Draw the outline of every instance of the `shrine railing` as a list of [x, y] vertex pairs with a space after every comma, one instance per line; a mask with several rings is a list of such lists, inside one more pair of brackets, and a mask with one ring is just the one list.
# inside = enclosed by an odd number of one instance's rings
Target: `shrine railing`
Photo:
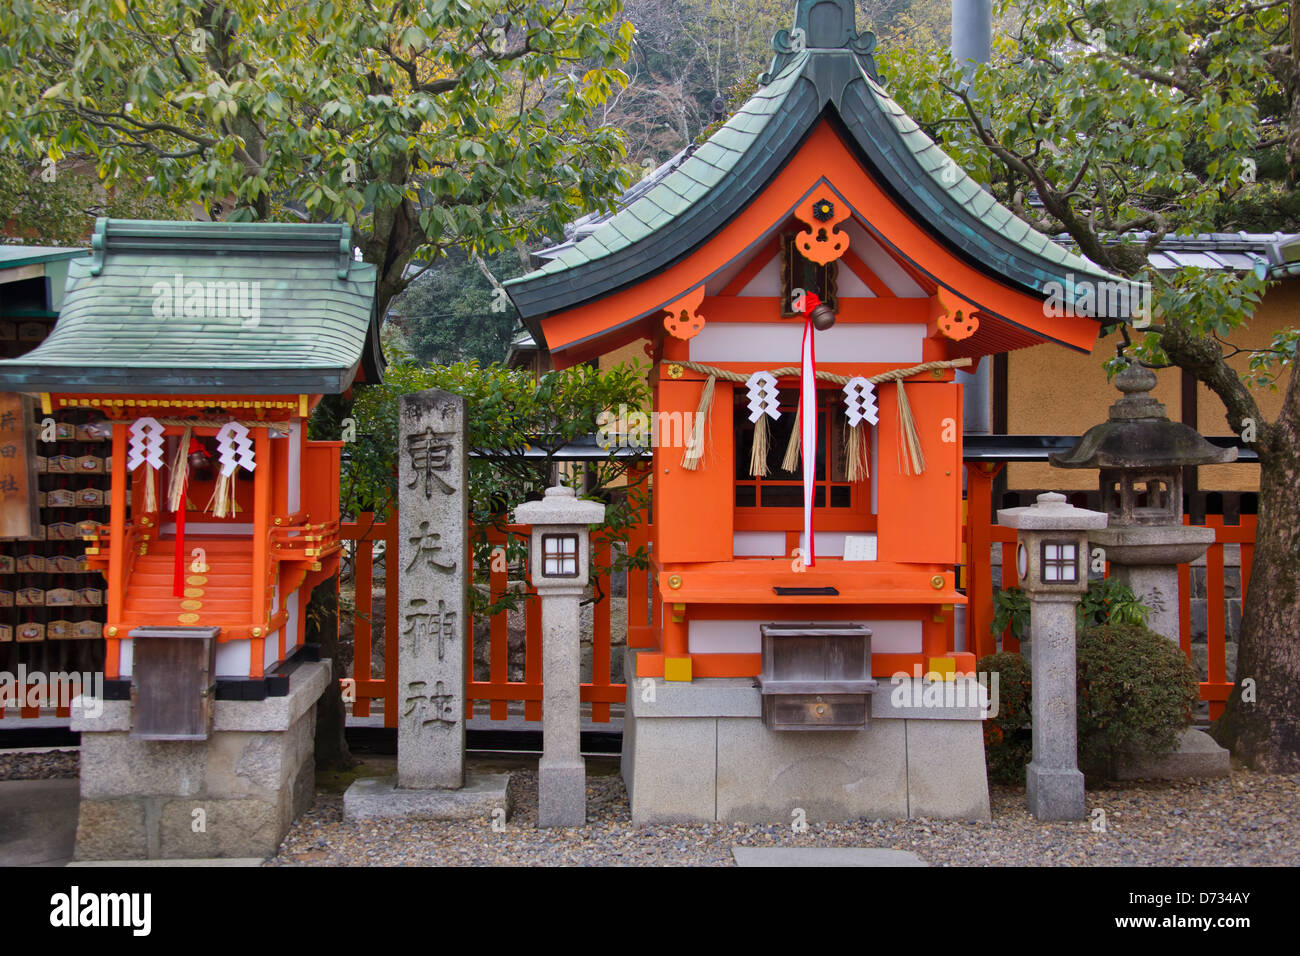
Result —
[[[483, 716], [492, 721], [505, 721], [512, 717], [540, 722], [542, 702], [541, 607], [531, 586], [504, 562], [493, 561], [486, 581], [490, 600], [496, 603], [509, 589], [517, 595], [523, 619], [522, 634], [510, 635], [511, 615], [506, 610], [479, 620], [466, 629], [466, 717]], [[352, 617], [353, 669], [343, 690], [354, 717], [371, 717], [374, 701], [382, 700], [383, 726], [397, 727], [397, 642], [388, 637], [398, 631], [397, 581], [385, 572], [383, 596], [383, 675], [373, 674], [375, 571], [378, 546], [383, 545], [384, 554], [397, 554], [396, 516], [381, 521], [366, 513], [357, 521], [340, 525], [340, 540], [352, 543], [351, 599], [343, 602], [339, 615]], [[611, 675], [621, 667], [616, 653], [621, 646], [647, 646], [654, 621], [648, 600], [650, 579], [647, 569], [626, 573], [625, 612], [614, 612], [619, 600], [612, 593], [610, 545], [593, 540], [592, 556], [597, 600], [590, 605], [590, 631], [584, 630], [583, 640], [590, 645], [590, 678], [581, 685], [581, 701], [590, 705], [590, 720], [601, 724], [611, 719], [610, 705], [623, 703], [626, 686]], [[504, 546], [509, 535], [527, 541], [529, 525], [511, 525], [503, 529], [488, 529], [489, 545]], [[628, 549], [631, 554], [650, 541], [651, 527], [643, 523], [630, 531]], [[486, 669], [486, 679], [475, 679], [476, 663], [480, 676]]]
[[[1221, 714], [1234, 684], [1227, 677], [1227, 618], [1233, 604], [1241, 612], [1249, 581], [1256, 534], [1257, 516], [1242, 514], [1237, 525], [1226, 524], [1222, 515], [1205, 515], [1205, 525], [1215, 530], [1216, 538], [1205, 554], [1205, 639], [1206, 659], [1204, 679], [1200, 680], [1200, 699], [1207, 702], [1211, 721]], [[1019, 651], [1019, 642], [1008, 627], [1000, 636], [991, 633], [994, 616], [993, 545], [1001, 545], [1004, 581], [1017, 540], [1016, 531], [993, 524], [991, 505], [993, 479], [1000, 469], [984, 463], [967, 462], [967, 513], [963, 536], [967, 557], [961, 580], [968, 597], [966, 647], [979, 657], [999, 651]], [[1183, 564], [1178, 567], [1180, 647], [1200, 668], [1193, 654], [1192, 627], [1192, 564]], [[1240, 585], [1237, 596], [1228, 597], [1226, 550], [1231, 545], [1240, 545]]]

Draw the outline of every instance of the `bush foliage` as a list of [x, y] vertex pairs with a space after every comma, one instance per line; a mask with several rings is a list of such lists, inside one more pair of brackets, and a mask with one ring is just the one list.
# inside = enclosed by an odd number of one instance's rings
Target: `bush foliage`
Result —
[[1108, 769], [1113, 759], [1125, 751], [1159, 755], [1171, 752], [1177, 744], [1179, 734], [1191, 723], [1199, 696], [1198, 680], [1190, 662], [1175, 643], [1141, 625], [1109, 624], [1084, 629], [1079, 633], [1077, 652], [1078, 692], [1077, 705], [1080, 767]]
[[[1134, 752], [1158, 756], [1173, 751], [1181, 731], [1190, 724], [1199, 695], [1196, 675], [1189, 660], [1173, 642], [1139, 624], [1111, 624], [1082, 628], [1077, 637], [1077, 714], [1078, 766], [1095, 775], [1108, 775], [1118, 755]], [[981, 658], [978, 667], [981, 672], [999, 674], [997, 714], [985, 721], [984, 736], [989, 779], [1000, 783], [1024, 783], [1025, 766], [1032, 757], [1031, 718], [1032, 686], [1030, 668], [1019, 654], [1003, 652]]]
[[984, 721], [984, 737], [988, 776], [991, 781], [1002, 783], [1015, 783], [1024, 781], [1024, 768], [1032, 756], [1030, 692], [1030, 668], [1018, 653], [1003, 652], [982, 657], [978, 663], [978, 672], [998, 675], [997, 713]]

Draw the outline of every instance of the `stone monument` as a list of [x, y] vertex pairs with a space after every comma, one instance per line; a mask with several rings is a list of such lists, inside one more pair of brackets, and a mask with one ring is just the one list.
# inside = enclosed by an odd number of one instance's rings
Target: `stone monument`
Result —
[[604, 520], [604, 504], [577, 499], [572, 488], [558, 486], [547, 489], [543, 501], [521, 503], [515, 511], [515, 522], [531, 525], [529, 575], [542, 603], [543, 705], [543, 756], [539, 765], [539, 826], [582, 826], [585, 822], [585, 764], [580, 752], [580, 640], [579, 607], [589, 576], [590, 549], [588, 527]]
[[387, 557], [398, 588], [398, 620], [388, 622], [389, 638], [398, 640], [398, 764], [396, 778], [358, 780], [345, 794], [345, 816], [352, 819], [398, 816], [449, 818], [487, 816], [499, 808], [508, 811], [506, 796], [507, 773], [467, 778], [465, 770], [465, 675], [468, 589], [472, 571], [468, 546], [468, 487], [465, 399], [433, 388], [401, 397], [399, 411], [399, 552]]
[[1018, 530], [1016, 561], [1018, 584], [1027, 594], [1031, 605], [1032, 759], [1027, 769], [1027, 800], [1030, 811], [1041, 821], [1084, 819], [1085, 815], [1084, 776], [1077, 767], [1076, 662], [1076, 607], [1088, 585], [1088, 532], [1106, 527], [1107, 514], [1075, 508], [1059, 493], [1040, 494], [1035, 506], [998, 510], [998, 523]]
[[1092, 542], [1103, 547], [1115, 578], [1128, 585], [1152, 611], [1147, 626], [1178, 644], [1179, 638], [1179, 608], [1178, 565], [1199, 559], [1216, 537], [1213, 528], [1183, 525], [1182, 475], [1184, 467], [1233, 462], [1237, 457], [1236, 448], [1218, 449], [1186, 424], [1172, 422], [1165, 414], [1165, 407], [1148, 394], [1158, 381], [1151, 370], [1133, 364], [1115, 377], [1115, 385], [1123, 395], [1111, 405], [1107, 421], [1090, 428], [1070, 451], [1049, 456], [1052, 466], [1067, 468], [1098, 468], [1103, 511], [1109, 512], [1109, 527], [1092, 535]]
[[[1133, 364], [1115, 377], [1115, 385], [1123, 395], [1109, 409], [1108, 420], [1089, 429], [1071, 451], [1049, 457], [1052, 465], [1065, 468], [1098, 468], [1103, 509], [1109, 513], [1109, 526], [1092, 534], [1090, 542], [1103, 548], [1114, 577], [1125, 584], [1152, 610], [1146, 626], [1175, 643], [1180, 643], [1178, 565], [1199, 559], [1216, 537], [1213, 528], [1183, 524], [1183, 468], [1236, 461], [1237, 449], [1215, 447], [1189, 426], [1169, 420], [1162, 405], [1149, 395], [1157, 380], [1151, 370]], [[1159, 759], [1139, 754], [1121, 755], [1111, 773], [1119, 779], [1227, 776], [1231, 755], [1204, 732], [1190, 727], [1182, 733], [1177, 751]]]

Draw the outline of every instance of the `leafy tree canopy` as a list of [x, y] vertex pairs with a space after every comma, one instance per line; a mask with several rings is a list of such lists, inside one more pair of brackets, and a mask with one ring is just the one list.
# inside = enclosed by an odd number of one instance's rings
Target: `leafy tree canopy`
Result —
[[32, 160], [87, 154], [110, 186], [147, 161], [155, 194], [226, 206], [236, 219], [300, 218], [349, 222], [366, 261], [380, 265], [380, 309], [407, 284], [406, 267], [412, 260], [430, 261], [452, 246], [480, 252], [504, 249], [534, 233], [556, 233], [577, 214], [600, 207], [627, 184], [622, 137], [616, 128], [598, 123], [594, 111], [622, 82], [633, 28], [613, 25], [619, 0], [394, 0], [185, 0], [164, 4], [13, 0], [0, 9], [0, 66], [8, 80], [0, 89], [0, 147]]
[[[472, 360], [487, 365], [504, 359], [517, 321], [516, 312], [502, 288], [492, 285], [522, 274], [525, 270], [518, 256], [512, 251], [476, 260], [454, 249], [423, 275], [417, 278], [394, 302], [389, 324], [400, 329], [405, 338], [406, 348], [420, 364], [444, 364]], [[485, 268], [493, 276], [490, 281], [484, 273]]]

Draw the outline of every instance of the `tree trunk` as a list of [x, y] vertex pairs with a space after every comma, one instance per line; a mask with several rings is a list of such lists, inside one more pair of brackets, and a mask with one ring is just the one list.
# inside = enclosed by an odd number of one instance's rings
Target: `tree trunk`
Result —
[[338, 661], [338, 604], [337, 595], [338, 575], [320, 584], [313, 590], [307, 613], [306, 641], [320, 644], [322, 659], [331, 660], [332, 679], [317, 704], [315, 742], [315, 757], [317, 769], [334, 770], [348, 770], [358, 762], [352, 757], [345, 738], [346, 711], [342, 698], [340, 681], [345, 675]]
[[1300, 372], [1292, 371], [1281, 414], [1272, 428], [1268, 451], [1262, 454], [1257, 538], [1242, 622], [1236, 675], [1237, 681], [1223, 714], [1213, 727], [1212, 735], [1248, 766], [1264, 771], [1292, 773], [1300, 770]]

